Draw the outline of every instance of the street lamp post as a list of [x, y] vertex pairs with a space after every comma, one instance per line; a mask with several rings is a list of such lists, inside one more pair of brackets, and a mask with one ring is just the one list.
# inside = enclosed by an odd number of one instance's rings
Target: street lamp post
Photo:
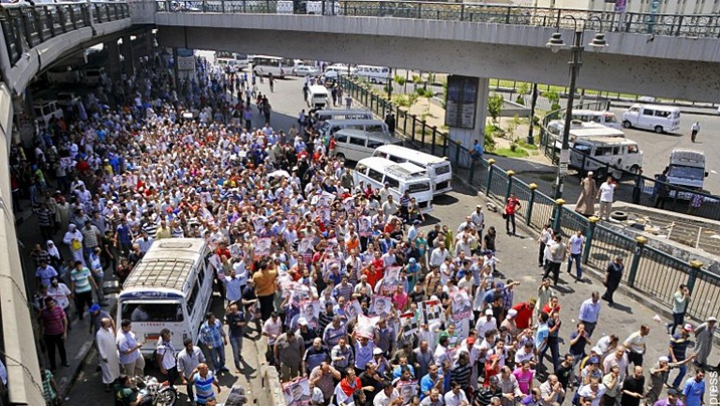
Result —
[[538, 95], [537, 82], [533, 82], [531, 101], [530, 121], [529, 130], [527, 138], [527, 142], [530, 146], [534, 144], [534, 134], [533, 136], [534, 124], [535, 112]]
[[[582, 54], [584, 50], [583, 39], [585, 28], [585, 23], [591, 20], [587, 20], [579, 27], [575, 18], [571, 16], [564, 16], [573, 20], [575, 28], [574, 33], [573, 43], [570, 48], [571, 56], [569, 63], [570, 71], [569, 90], [562, 137], [562, 144], [556, 180], [555, 195], [556, 200], [562, 198], [563, 192], [564, 177], [566, 176], [570, 157], [569, 134], [572, 118], [572, 112], [576, 89], [576, 82], [582, 62]], [[566, 45], [562, 39], [562, 35], [559, 31], [553, 34], [547, 45], [555, 54]], [[602, 33], [602, 25], [598, 18], [600, 25], [600, 29], [596, 34], [593, 40], [589, 45], [593, 48], [597, 50], [604, 48], [607, 44]]]

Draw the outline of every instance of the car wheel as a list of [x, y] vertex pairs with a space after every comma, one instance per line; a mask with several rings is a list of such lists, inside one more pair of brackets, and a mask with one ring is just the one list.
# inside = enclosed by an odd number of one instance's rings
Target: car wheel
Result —
[[624, 128], [631, 128], [632, 126], [630, 121], [623, 121], [622, 125], [623, 125]]
[[662, 126], [655, 126], [654, 131], [659, 134], [663, 133], [664, 131]]

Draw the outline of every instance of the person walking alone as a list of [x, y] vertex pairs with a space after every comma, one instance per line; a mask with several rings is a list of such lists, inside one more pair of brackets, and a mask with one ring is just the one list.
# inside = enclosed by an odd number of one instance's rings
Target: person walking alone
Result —
[[692, 124], [691, 129], [691, 139], [692, 143], [695, 143], [696, 141], [696, 137], [700, 130], [700, 126], [699, 122], [696, 122]]
[[612, 306], [614, 305], [613, 296], [621, 281], [622, 277], [622, 273], [624, 269], [623, 258], [618, 256], [614, 261], [609, 264], [606, 270], [606, 273], [604, 283], [606, 290], [601, 299], [608, 301], [609, 305]]
[[612, 176], [608, 176], [606, 181], [602, 183], [598, 191], [597, 196], [600, 202], [600, 217], [609, 222], [609, 217], [612, 210], [612, 205], [614, 198], [614, 192], [616, 185], [613, 180]]
[[684, 318], [691, 299], [689, 290], [687, 286], [681, 283], [678, 290], [673, 294], [673, 321], [666, 324], [667, 333], [674, 336], [677, 326], [682, 326], [684, 323]]
[[[504, 217], [506, 221], [506, 230], [508, 235], [516, 235], [516, 230], [515, 215], [516, 211], [520, 209], [521, 205], [519, 200], [514, 193], [510, 193], [510, 195], [507, 201], [505, 208]], [[510, 224], [512, 224], [512, 233], [510, 230]]]
[[570, 237], [569, 242], [569, 255], [567, 265], [567, 272], [572, 274], [571, 269], [574, 261], [576, 268], [576, 282], [583, 280], [582, 276], [581, 259], [584, 246], [585, 239], [582, 234], [582, 230], [578, 230], [576, 234]]

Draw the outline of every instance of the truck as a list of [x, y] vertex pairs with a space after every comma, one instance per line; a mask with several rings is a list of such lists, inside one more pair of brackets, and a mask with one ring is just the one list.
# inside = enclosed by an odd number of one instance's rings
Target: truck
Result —
[[704, 152], [695, 150], [685, 149], [674, 149], [670, 154], [667, 177], [667, 182], [672, 185], [680, 186], [685, 188], [697, 190], [702, 190], [705, 177], [709, 176], [706, 170], [706, 159]]

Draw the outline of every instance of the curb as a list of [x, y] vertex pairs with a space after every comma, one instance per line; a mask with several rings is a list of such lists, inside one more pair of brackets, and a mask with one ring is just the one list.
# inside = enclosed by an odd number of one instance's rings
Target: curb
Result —
[[[95, 345], [94, 344], [95, 338], [93, 337], [90, 345], [80, 355], [80, 360], [70, 376], [70, 381], [65, 385], [59, 388], [58, 394], [60, 398], [64, 400], [70, 392], [83, 368], [88, 364], [92, 354], [96, 353]], [[108, 311], [111, 316], [117, 311], [117, 300], [114, 300]]]

